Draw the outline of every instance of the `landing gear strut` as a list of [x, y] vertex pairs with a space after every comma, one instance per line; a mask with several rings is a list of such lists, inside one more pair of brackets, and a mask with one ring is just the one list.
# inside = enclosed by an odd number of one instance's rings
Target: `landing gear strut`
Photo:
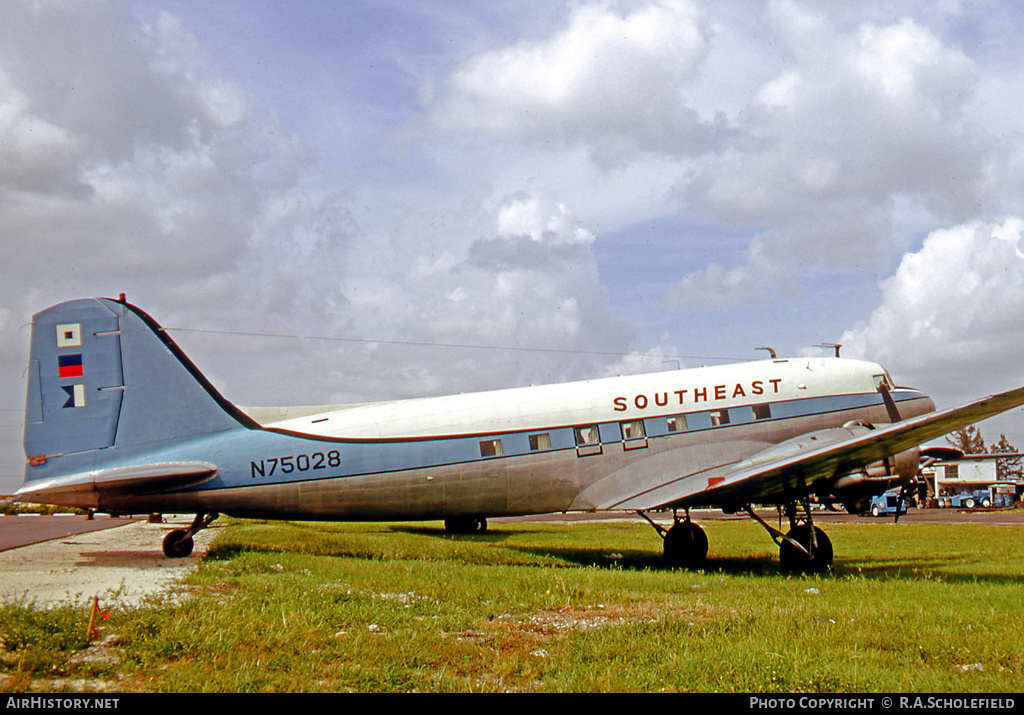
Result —
[[769, 525], [757, 515], [749, 504], [744, 507], [748, 514], [766, 529], [780, 548], [780, 561], [783, 569], [788, 571], [815, 572], [827, 571], [831, 566], [833, 559], [833, 548], [830, 540], [824, 531], [813, 525], [809, 505], [804, 504], [804, 517], [798, 517], [796, 504], [791, 502], [785, 505], [785, 511], [790, 523], [790, 530], [785, 534]]
[[666, 562], [671, 565], [692, 569], [698, 569], [704, 565], [708, 552], [709, 545], [707, 535], [701, 527], [691, 521], [687, 510], [684, 518], [680, 519], [678, 514], [674, 514], [674, 524], [667, 530], [654, 522], [642, 512], [638, 513], [644, 518], [662, 535], [664, 543], [664, 557]]
[[[780, 549], [780, 561], [784, 571], [821, 572], [830, 569], [833, 559], [833, 548], [829, 537], [819, 528], [813, 525], [809, 506], [805, 501], [803, 515], [798, 514], [796, 501], [785, 504], [785, 511], [790, 523], [790, 530], [785, 534], [768, 524], [755, 513], [751, 505], [745, 505], [744, 510], [767, 530]], [[649, 522], [662, 537], [664, 542], [664, 558], [669, 565], [697, 569], [704, 565], [708, 552], [708, 539], [703, 529], [691, 521], [688, 509], [682, 518], [675, 512], [672, 526], [667, 529], [656, 523], [642, 511], [636, 513]]]
[[162, 547], [164, 555], [168, 558], [186, 558], [192, 553], [194, 546], [193, 535], [207, 526], [220, 515], [216, 513], [198, 513], [189, 529], [177, 529], [168, 533], [163, 540]]

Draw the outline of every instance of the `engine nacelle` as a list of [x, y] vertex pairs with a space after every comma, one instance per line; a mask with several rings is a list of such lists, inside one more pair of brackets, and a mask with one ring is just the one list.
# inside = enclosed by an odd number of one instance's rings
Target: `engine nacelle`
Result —
[[887, 459], [872, 463], [860, 470], [839, 476], [833, 484], [832, 493], [842, 502], [849, 513], [854, 514], [866, 513], [870, 505], [871, 498], [895, 487], [905, 485], [917, 476], [920, 470], [921, 449], [914, 447]]

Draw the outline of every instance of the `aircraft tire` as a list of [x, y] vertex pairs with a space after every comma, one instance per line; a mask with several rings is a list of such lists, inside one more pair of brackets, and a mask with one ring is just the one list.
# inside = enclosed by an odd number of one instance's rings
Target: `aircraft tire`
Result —
[[167, 558], [186, 558], [192, 553], [194, 546], [193, 538], [185, 536], [186, 531], [181, 529], [169, 532], [163, 540], [162, 546], [163, 552]]
[[[783, 569], [787, 571], [810, 572], [819, 572], [826, 571], [831, 567], [833, 559], [833, 549], [830, 539], [824, 531], [817, 527], [813, 527], [818, 550], [810, 557], [784, 539], [780, 547], [780, 561]], [[810, 549], [810, 527], [802, 523], [790, 531], [787, 535], [797, 541], [806, 548]]]
[[700, 526], [691, 522], [678, 522], [669, 529], [664, 538], [664, 557], [668, 565], [694, 569], [704, 566], [709, 547], [707, 535]]

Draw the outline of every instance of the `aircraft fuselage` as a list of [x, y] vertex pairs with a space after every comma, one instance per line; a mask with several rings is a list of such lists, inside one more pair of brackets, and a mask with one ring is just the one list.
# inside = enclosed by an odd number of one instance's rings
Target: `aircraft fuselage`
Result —
[[[683, 478], [696, 507], [709, 484], [702, 475], [713, 467], [736, 462], [790, 438], [856, 421], [879, 424], [890, 420], [877, 383], [889, 379], [882, 367], [866, 362], [830, 359], [777, 360], [472, 394], [372, 404], [319, 412], [309, 408], [251, 409], [253, 416], [273, 414], [277, 419], [263, 422], [263, 428], [214, 432], [161, 447], [152, 443], [104, 455], [104, 466], [202, 461], [217, 465], [216, 477], [191, 489], [160, 494], [81, 492], [72, 498], [77, 506], [129, 512], [218, 512], [243, 517], [331, 520], [422, 520], [469, 516], [491, 517], [615, 508], [614, 495], [633, 482], [649, 486]], [[897, 388], [891, 392], [903, 419], [934, 410], [931, 400], [916, 390]]]

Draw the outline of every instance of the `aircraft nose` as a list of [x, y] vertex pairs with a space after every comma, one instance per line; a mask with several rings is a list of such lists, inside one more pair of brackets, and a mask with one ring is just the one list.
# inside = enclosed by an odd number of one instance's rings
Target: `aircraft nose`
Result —
[[893, 400], [893, 404], [899, 413], [899, 421], [929, 413], [934, 412], [936, 407], [932, 398], [920, 390], [909, 387], [896, 387], [890, 394]]

